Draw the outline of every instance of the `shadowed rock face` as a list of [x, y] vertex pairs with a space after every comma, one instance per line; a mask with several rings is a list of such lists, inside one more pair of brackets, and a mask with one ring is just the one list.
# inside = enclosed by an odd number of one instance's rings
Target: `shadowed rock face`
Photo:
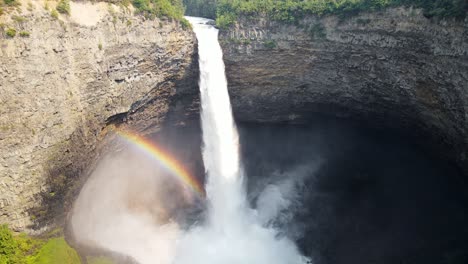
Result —
[[417, 10], [391, 9], [383, 12], [362, 14], [346, 18], [327, 16], [322, 18], [308, 17], [293, 25], [287, 25], [262, 19], [251, 21], [242, 21], [230, 29], [220, 33], [234, 113], [239, 121], [280, 123], [285, 122], [308, 123], [313, 112], [365, 121], [371, 126], [396, 130], [413, 137], [421, 144], [459, 163], [464, 169], [468, 168], [468, 163], [465, 158], [468, 141], [466, 116], [468, 104], [468, 31], [467, 22], [441, 21], [428, 20]]
[[[306, 125], [239, 124], [243, 163], [248, 177], [247, 185], [250, 200], [255, 208], [260, 193], [270, 184], [283, 188], [281, 194], [292, 201], [274, 224], [295, 240], [304, 253], [313, 257], [314, 264], [387, 264], [404, 263], [419, 264], [466, 263], [468, 256], [468, 211], [467, 181], [451, 163], [442, 160], [412, 144], [407, 138], [340, 119], [310, 117], [313, 122]], [[286, 186], [293, 183], [293, 192]]]

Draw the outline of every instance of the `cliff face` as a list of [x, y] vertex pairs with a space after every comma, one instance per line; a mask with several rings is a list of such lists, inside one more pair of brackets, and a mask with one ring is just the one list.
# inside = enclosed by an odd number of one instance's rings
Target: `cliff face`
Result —
[[395, 129], [418, 139], [420, 143], [438, 151], [467, 169], [466, 150], [468, 146], [468, 20], [463, 22], [430, 20], [424, 17], [419, 10], [391, 9], [381, 12], [368, 13], [350, 17], [325, 16], [305, 18], [293, 26], [260, 19], [253, 21], [243, 20], [230, 29], [220, 32], [234, 112], [238, 120], [256, 122], [285, 122], [308, 123], [312, 113], [327, 114], [369, 122], [374, 127]]
[[66, 197], [53, 198], [59, 193], [64, 195], [71, 185], [81, 185], [78, 179], [96, 153], [96, 147], [103, 137], [102, 130], [107, 122], [126, 121], [133, 129], [146, 133], [155, 132], [171, 113], [186, 118], [196, 113], [198, 96], [195, 38], [192, 32], [183, 28], [175, 21], [148, 20], [132, 15], [132, 11], [102, 3], [88, 4], [71, 3], [71, 17], [60, 15], [59, 19], [54, 19], [41, 1], [33, 1], [32, 6], [22, 5], [21, 19], [13, 19], [6, 15], [0, 16], [0, 22], [19, 31], [30, 32], [29, 36], [9, 38], [3, 30], [0, 34], [0, 136], [0, 223], [9, 223], [12, 228], [19, 230], [29, 228], [33, 219], [51, 217], [54, 212], [37, 205], [46, 200], [66, 199]]

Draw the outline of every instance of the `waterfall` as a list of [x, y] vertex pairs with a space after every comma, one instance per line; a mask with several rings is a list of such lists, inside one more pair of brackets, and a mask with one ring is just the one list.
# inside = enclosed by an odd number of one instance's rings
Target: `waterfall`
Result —
[[179, 242], [174, 263], [179, 264], [199, 263], [226, 264], [301, 264], [310, 261], [299, 253], [295, 244], [286, 237], [279, 235], [277, 231], [272, 228], [264, 226], [256, 211], [249, 208], [243, 186], [243, 173], [240, 163], [238, 134], [232, 114], [222, 53], [218, 40], [218, 30], [214, 27], [207, 24], [208, 19], [188, 17], [193, 26], [198, 40], [200, 75], [201, 113], [203, 136], [203, 160], [205, 165], [207, 177], [208, 221], [203, 226], [195, 227], [185, 233]]
[[200, 71], [200, 89], [202, 108], [201, 115], [203, 134], [203, 159], [207, 174], [206, 189], [207, 210], [201, 215], [196, 215], [197, 222], [188, 221], [189, 225], [174, 216], [174, 211], [181, 210], [181, 216], [188, 200], [180, 187], [180, 183], [164, 170], [152, 157], [141, 151], [143, 146], [147, 149], [151, 147], [149, 142], [130, 137], [137, 145], [122, 140], [123, 151], [108, 154], [101, 160], [81, 191], [73, 209], [71, 223], [75, 240], [94, 248], [101, 248], [128, 256], [142, 264], [306, 264], [309, 260], [301, 255], [293, 242], [268, 224], [278, 218], [278, 212], [287, 207], [284, 194], [277, 188], [268, 188], [254, 210], [247, 201], [242, 167], [240, 162], [238, 133], [233, 119], [227, 87], [221, 48], [218, 42], [218, 29], [205, 24], [209, 20], [198, 18], [190, 18], [198, 39]]
[[201, 18], [190, 18], [194, 26], [194, 30], [197, 36], [199, 53], [200, 79], [199, 83], [202, 109], [201, 114], [203, 137], [203, 159], [208, 177], [206, 188], [211, 207], [211, 215], [216, 219], [210, 219], [212, 225], [221, 225], [233, 217], [231, 214], [239, 214], [239, 209], [245, 206], [242, 184], [242, 176], [239, 161], [239, 147], [237, 130], [233, 118], [227, 87], [227, 83], [221, 47], [218, 42], [218, 30], [212, 26], [204, 24], [209, 20]]

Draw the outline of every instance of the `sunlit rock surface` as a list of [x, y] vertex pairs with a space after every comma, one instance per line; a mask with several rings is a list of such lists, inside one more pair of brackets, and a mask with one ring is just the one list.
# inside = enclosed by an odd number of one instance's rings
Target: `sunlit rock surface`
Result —
[[[71, 17], [61, 15], [57, 21], [44, 9], [43, 2], [33, 2], [32, 11], [28, 11], [26, 2], [22, 5], [24, 22], [11, 21], [10, 14], [0, 16], [0, 22], [31, 33], [29, 37], [8, 38], [0, 32], [0, 144], [0, 223], [7, 223], [15, 230], [26, 230], [32, 222], [31, 218], [37, 221], [60, 216], [64, 211], [61, 206], [69, 207], [74, 194], [67, 190], [81, 185], [80, 175], [94, 157], [99, 142], [103, 137], [102, 129], [106, 123], [126, 121], [136, 130], [148, 133], [157, 131], [170, 112], [182, 117], [193, 116], [197, 113], [198, 90], [197, 86], [198, 72], [196, 60], [195, 38], [191, 30], [183, 29], [177, 21], [146, 20], [133, 14], [133, 10], [126, 10], [105, 3], [91, 4], [71, 3]], [[31, 207], [37, 207], [44, 199], [39, 196], [40, 192], [52, 201], [53, 212], [42, 208], [31, 211]], [[54, 2], [48, 2], [49, 8], [53, 8]], [[71, 197], [52, 197], [59, 194]]]

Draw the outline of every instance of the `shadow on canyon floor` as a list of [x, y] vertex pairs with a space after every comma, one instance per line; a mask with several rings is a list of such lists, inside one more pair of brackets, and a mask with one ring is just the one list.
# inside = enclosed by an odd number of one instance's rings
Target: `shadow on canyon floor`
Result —
[[296, 177], [298, 168], [305, 167], [314, 167], [306, 176], [296, 181], [295, 186], [298, 195], [289, 207], [290, 213], [288, 220], [276, 224], [296, 241], [305, 254], [312, 256], [315, 264], [370, 264], [423, 263], [446, 264], [468, 263], [468, 196], [464, 179], [454, 165], [443, 161], [422, 150], [400, 135], [385, 131], [374, 130], [335, 119], [318, 118], [307, 126], [240, 124], [240, 130], [243, 159], [246, 172], [249, 177], [247, 186], [250, 200], [254, 207], [259, 195], [260, 190], [270, 183]]

